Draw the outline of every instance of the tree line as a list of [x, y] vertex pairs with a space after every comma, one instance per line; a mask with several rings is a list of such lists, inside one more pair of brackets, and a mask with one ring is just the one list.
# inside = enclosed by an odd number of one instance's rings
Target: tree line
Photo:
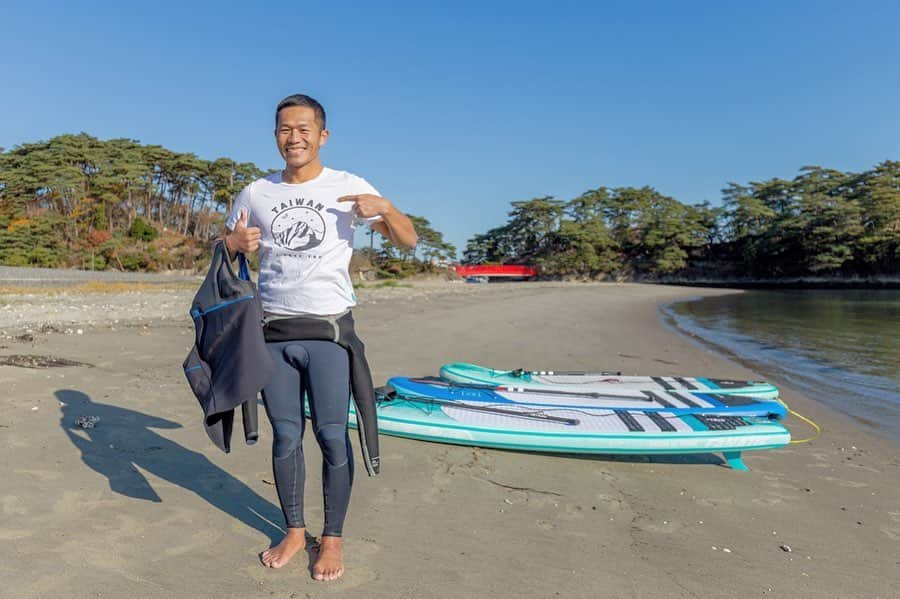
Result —
[[[598, 187], [565, 202], [548, 196], [513, 203], [506, 224], [470, 238], [462, 256], [465, 263], [522, 263], [538, 265], [546, 276], [599, 278], [648, 276], [721, 277], [774, 279], [813, 275], [840, 276], [900, 275], [900, 162], [886, 161], [860, 174], [813, 166], [803, 167], [795, 178], [726, 185], [720, 205], [684, 203], [648, 187]], [[267, 171], [226, 157], [210, 160], [129, 139], [101, 140], [81, 132], [0, 151], [0, 264], [133, 270], [189, 269], [202, 265], [239, 190]], [[425, 217], [411, 216], [421, 239], [415, 251], [398, 248], [383, 240], [376, 246], [374, 233], [360, 254], [381, 276], [400, 276], [437, 268], [456, 260], [456, 250]]]
[[469, 239], [462, 258], [465, 263], [521, 263], [537, 265], [548, 276], [605, 277], [666, 276], [776, 279], [809, 276], [871, 276], [900, 274], [900, 162], [886, 161], [863, 173], [851, 173], [815, 166], [803, 167], [795, 178], [788, 180], [777, 178], [743, 185], [731, 183], [723, 190], [721, 206], [685, 204], [650, 187], [599, 187], [566, 202], [548, 196], [513, 203], [507, 223]]
[[[46, 141], [23, 144], [0, 153], [0, 264], [19, 266], [110, 268], [128, 270], [192, 269], [209, 255], [210, 241], [219, 235], [236, 196], [246, 184], [267, 173], [252, 163], [241, 163], [226, 157], [211, 160], [130, 139], [100, 140], [86, 133], [61, 135]], [[456, 251], [423, 217], [414, 217], [421, 240], [416, 252], [403, 252], [387, 243], [371, 249], [370, 256], [379, 269], [405, 271], [455, 257]]]

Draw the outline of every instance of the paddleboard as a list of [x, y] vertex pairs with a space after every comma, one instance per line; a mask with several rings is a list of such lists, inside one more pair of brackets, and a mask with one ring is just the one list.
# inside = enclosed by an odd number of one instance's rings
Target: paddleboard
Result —
[[455, 383], [436, 378], [419, 378], [395, 377], [389, 380], [389, 384], [404, 396], [417, 397], [428, 397], [445, 401], [462, 401], [490, 405], [523, 404], [534, 408], [573, 409], [636, 409], [644, 411], [661, 411], [682, 415], [696, 413], [738, 416], [745, 415], [780, 419], [786, 417], [787, 411], [783, 403], [743, 396], [691, 391], [644, 390], [615, 386], [601, 387], [599, 391], [592, 391], [579, 387], [577, 391], [540, 387], [506, 387], [473, 383]]
[[[538, 407], [510, 402], [499, 405], [474, 401], [446, 400], [431, 397], [409, 396], [389, 385], [379, 390], [378, 420], [380, 433], [425, 441], [533, 452], [552, 452], [582, 454], [682, 454], [720, 452], [732, 468], [745, 470], [741, 452], [781, 447], [790, 442], [790, 433], [779, 422], [764, 417], [698, 413], [680, 414], [667, 410], [560, 407]], [[355, 412], [351, 406], [350, 425], [355, 426]]]
[[465, 363], [445, 364], [440, 370], [440, 377], [451, 382], [484, 384], [513, 387], [601, 392], [613, 387], [659, 392], [697, 392], [723, 395], [748, 396], [763, 399], [778, 399], [779, 390], [771, 383], [700, 377], [644, 376], [626, 376], [610, 372], [587, 372], [531, 371], [522, 369], [503, 371]]

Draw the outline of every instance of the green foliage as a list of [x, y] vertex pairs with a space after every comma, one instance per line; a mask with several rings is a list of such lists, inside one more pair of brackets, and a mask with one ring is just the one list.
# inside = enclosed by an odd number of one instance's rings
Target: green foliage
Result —
[[[401, 248], [383, 238], [378, 249], [366, 248], [357, 252], [359, 256], [365, 257], [372, 265], [378, 278], [404, 278], [418, 274], [441, 271], [455, 261], [457, 248], [444, 240], [442, 234], [434, 229], [426, 218], [409, 214], [418, 236], [418, 245], [413, 249]], [[374, 237], [374, 230], [368, 233]]]
[[613, 238], [603, 217], [604, 208], [609, 200], [608, 190], [602, 189], [590, 191], [564, 205], [564, 212], [567, 218], [561, 218], [558, 231], [553, 234], [552, 241], [535, 261], [544, 274], [562, 276], [572, 275], [593, 278], [621, 270], [622, 264], [619, 255], [619, 245]]
[[775, 179], [743, 185], [731, 183], [722, 191], [723, 205], [715, 209], [707, 204], [687, 205], [648, 187], [600, 188], [589, 191], [563, 205], [549, 197], [514, 203], [506, 224], [470, 238], [463, 255], [464, 263], [521, 263], [539, 265], [545, 275], [593, 277], [614, 273], [630, 273], [660, 276], [704, 270], [703, 274], [769, 278], [819, 275], [900, 274], [900, 162], [885, 162], [860, 175], [814, 166], [803, 167], [795, 180]]
[[32, 218], [21, 216], [17, 218], [12, 218], [8, 216], [0, 217], [0, 264], [10, 266], [27, 266], [54, 267], [60, 264], [58, 246], [60, 239], [60, 218], [56, 215], [45, 213]]
[[876, 168], [857, 177], [848, 187], [848, 197], [856, 201], [861, 211], [860, 223], [862, 232], [855, 249], [856, 260], [869, 269], [884, 272], [890, 272], [900, 264], [900, 161], [887, 161], [879, 164]]
[[[589, 277], [629, 274], [656, 276], [691, 273], [764, 278], [818, 276], [900, 274], [900, 161], [886, 161], [863, 173], [848, 173], [816, 166], [803, 167], [793, 180], [777, 178], [743, 184], [730, 183], [722, 192], [722, 206], [684, 204], [649, 187], [595, 188], [567, 202], [548, 197], [513, 202], [506, 223], [470, 238], [462, 255], [465, 263], [522, 263], [539, 265], [545, 275]], [[206, 260], [210, 240], [220, 233], [224, 217], [240, 188], [265, 173], [254, 165], [223, 157], [210, 161], [129, 139], [99, 140], [83, 132], [0, 150], [0, 265], [68, 266], [127, 269], [189, 268]], [[421, 241], [413, 251], [385, 242], [364, 251], [373, 271], [384, 277], [399, 278], [437, 270], [456, 259], [456, 249], [423, 217], [411, 216]]]
[[145, 252], [137, 248], [127, 248], [117, 253], [118, 260], [124, 270], [131, 271], [142, 271], [151, 269], [152, 261], [151, 257]]
[[158, 237], [158, 231], [151, 225], [145, 222], [142, 218], [138, 217], [133, 222], [129, 230], [129, 236], [136, 239], [146, 241], [152, 241]]
[[38, 247], [29, 251], [27, 256], [29, 264], [39, 267], [52, 268], [58, 266], [58, 256], [52, 249], [44, 247]]
[[[150, 244], [162, 234], [180, 236], [186, 247], [192, 247], [193, 239], [205, 243], [219, 234], [224, 211], [242, 187], [263, 173], [254, 165], [222, 158], [209, 162], [188, 153], [178, 153], [159, 146], [146, 146], [129, 139], [99, 140], [85, 133], [60, 135], [47, 141], [23, 144], [0, 153], [0, 217], [19, 223], [0, 237], [0, 262], [7, 264], [81, 265], [85, 250], [96, 249], [105, 242], [96, 234], [102, 230], [109, 236], [127, 235], [133, 240]], [[128, 258], [128, 269], [156, 263], [152, 248], [146, 247], [144, 259]], [[178, 262], [177, 252], [169, 251], [164, 260], [173, 267], [187, 268], [191, 262]], [[122, 269], [115, 251], [109, 250], [102, 257], [111, 266]], [[35, 227], [48, 218], [54, 221], [52, 230], [38, 233]], [[47, 247], [52, 253], [31, 248]], [[98, 263], [96, 250], [93, 265]]]
[[[413, 253], [414, 257], [418, 252], [421, 256], [421, 261], [426, 264], [445, 264], [455, 260], [456, 254], [456, 248], [448, 242], [444, 241], [442, 234], [434, 229], [428, 219], [419, 216], [409, 215], [418, 236], [418, 243]], [[382, 242], [382, 246], [386, 244], [391, 242]]]

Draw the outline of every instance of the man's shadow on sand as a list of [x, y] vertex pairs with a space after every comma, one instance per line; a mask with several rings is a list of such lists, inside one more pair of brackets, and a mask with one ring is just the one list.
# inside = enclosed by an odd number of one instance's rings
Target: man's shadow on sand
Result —
[[[61, 426], [71, 441], [81, 451], [84, 464], [108, 479], [111, 490], [132, 498], [156, 502], [163, 502], [138, 467], [198, 495], [212, 506], [236, 518], [248, 526], [268, 536], [273, 544], [279, 542], [285, 531], [273, 523], [282, 520], [280, 509], [210, 461], [202, 454], [185, 448], [150, 429], [180, 429], [182, 424], [117, 406], [93, 402], [89, 396], [76, 390], [65, 389], [54, 392], [61, 405]], [[94, 427], [84, 429], [75, 423], [82, 416], [100, 417]]]

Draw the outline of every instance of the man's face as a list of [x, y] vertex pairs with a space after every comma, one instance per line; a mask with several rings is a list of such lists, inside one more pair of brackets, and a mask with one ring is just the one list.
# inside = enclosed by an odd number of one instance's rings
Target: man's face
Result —
[[326, 143], [329, 132], [321, 129], [315, 118], [315, 112], [312, 108], [305, 106], [290, 106], [282, 109], [278, 114], [275, 136], [279, 150], [287, 165], [293, 168], [300, 168], [318, 159], [319, 148]]

